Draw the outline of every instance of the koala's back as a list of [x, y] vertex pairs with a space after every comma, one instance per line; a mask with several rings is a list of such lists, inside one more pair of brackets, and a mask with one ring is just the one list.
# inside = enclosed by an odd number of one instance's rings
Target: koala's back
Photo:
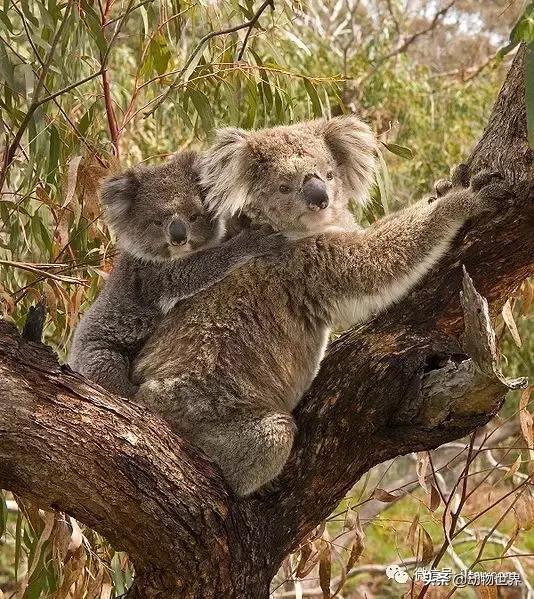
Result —
[[308, 287], [313, 284], [312, 268], [308, 270], [310, 254], [314, 252], [315, 240], [302, 240], [283, 258], [257, 258], [229, 276], [216, 286], [180, 304], [165, 317], [146, 343], [134, 365], [133, 379], [142, 386], [137, 397], [143, 403], [143, 384], [148, 388], [156, 381], [166, 381], [169, 389], [174, 389], [171, 396], [156, 393], [149, 403], [158, 412], [158, 407], [151, 404], [155, 401], [176, 402], [176, 407], [168, 404], [160, 409], [171, 421], [188, 422], [186, 411], [193, 408], [197, 420], [202, 410], [206, 419], [228, 416], [228, 411], [254, 407], [261, 403], [261, 408], [292, 410], [312, 380], [326, 345], [329, 328], [313, 310], [314, 301], [308, 301]]

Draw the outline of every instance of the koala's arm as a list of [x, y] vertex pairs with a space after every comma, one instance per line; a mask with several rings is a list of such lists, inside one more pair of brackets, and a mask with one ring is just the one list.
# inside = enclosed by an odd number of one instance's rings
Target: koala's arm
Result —
[[120, 396], [129, 398], [133, 397], [139, 387], [130, 381], [130, 359], [126, 354], [109, 344], [103, 343], [85, 343], [82, 335], [78, 344], [74, 338], [72, 349], [68, 361], [70, 367], [107, 390]]
[[180, 260], [160, 264], [152, 269], [151, 277], [161, 294], [159, 305], [164, 312], [168, 312], [178, 301], [191, 297], [222, 280], [229, 274], [243, 265], [253, 258], [273, 253], [290, 243], [283, 235], [276, 233], [269, 233], [263, 230], [245, 229], [233, 238], [220, 245], [196, 252]]
[[383, 221], [379, 221], [363, 232], [325, 236], [323, 243], [318, 239], [322, 267], [329, 289], [324, 289], [322, 300], [331, 305], [329, 319], [335, 326], [346, 328], [384, 309], [404, 296], [422, 279], [447, 251], [456, 235], [467, 220], [486, 212], [494, 210], [510, 196], [508, 189], [502, 180], [489, 173], [482, 173], [474, 178], [469, 188], [463, 187], [458, 179], [451, 189], [431, 203], [425, 200]]

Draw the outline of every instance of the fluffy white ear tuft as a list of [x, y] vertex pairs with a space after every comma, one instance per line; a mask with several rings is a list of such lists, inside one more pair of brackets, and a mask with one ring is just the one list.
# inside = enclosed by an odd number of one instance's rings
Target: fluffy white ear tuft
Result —
[[322, 122], [319, 130], [339, 167], [344, 186], [344, 192], [347, 197], [355, 200], [363, 206], [369, 201], [369, 188], [373, 181], [376, 169], [377, 141], [372, 131], [368, 125], [355, 116], [340, 116]]
[[218, 216], [225, 217], [230, 217], [239, 212], [247, 203], [249, 191], [245, 178], [245, 171], [249, 162], [248, 157], [249, 150], [247, 142], [249, 132], [236, 128], [225, 128], [217, 131], [214, 145], [200, 158], [200, 184], [206, 191], [205, 205]]
[[106, 212], [109, 223], [116, 232], [120, 227], [121, 223], [134, 202], [140, 183], [136, 171], [132, 168], [123, 173], [111, 177], [105, 180], [102, 187], [101, 196]]

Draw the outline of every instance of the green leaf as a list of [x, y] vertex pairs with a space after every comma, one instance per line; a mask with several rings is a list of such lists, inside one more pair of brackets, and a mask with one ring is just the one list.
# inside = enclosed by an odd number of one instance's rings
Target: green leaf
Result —
[[38, 27], [39, 27], [39, 22], [30, 9], [29, 5], [28, 0], [21, 0], [20, 7], [21, 5], [22, 11], [23, 13], [26, 18], [33, 26]]
[[534, 40], [534, 2], [530, 2], [526, 7], [524, 11], [512, 29], [509, 39], [510, 39], [510, 43], [503, 48], [501, 48], [497, 54], [497, 58], [502, 58], [523, 41], [529, 43]]
[[52, 124], [50, 127], [49, 152], [49, 159], [47, 168], [48, 170], [47, 177], [47, 181], [52, 184], [55, 179], [55, 172], [59, 164], [60, 146], [61, 145], [60, 138], [58, 130], [56, 126]]
[[84, 11], [84, 21], [94, 42], [95, 42], [101, 54], [105, 53], [107, 49], [107, 43], [102, 31], [101, 23], [99, 17], [94, 9], [85, 1], [82, 3]]
[[211, 103], [204, 93], [195, 89], [188, 89], [189, 93], [194, 106], [202, 122], [203, 128], [205, 133], [209, 133], [214, 127], [214, 120]]
[[15, 550], [14, 567], [15, 581], [18, 581], [19, 571], [20, 561], [21, 563], [22, 549], [23, 528], [22, 523], [22, 513], [20, 509], [17, 514], [15, 537]]
[[8, 16], [7, 11], [0, 9], [0, 20], [7, 28], [10, 32], [13, 32], [13, 26], [11, 21]]
[[14, 91], [18, 91], [19, 87], [15, 81], [14, 72], [14, 65], [11, 63], [9, 55], [6, 47], [0, 39], [0, 78], [4, 80], [10, 88], [10, 89]]
[[312, 105], [313, 112], [315, 117], [321, 117], [323, 112], [322, 108], [322, 104], [318, 94], [314, 86], [308, 78], [303, 79], [306, 91], [311, 101]]
[[392, 153], [406, 159], [411, 160], [414, 156], [412, 151], [410, 148], [393, 143], [384, 143], [384, 146]]
[[165, 39], [163, 35], [159, 34], [154, 38], [153, 42], [153, 46], [152, 57], [154, 66], [156, 71], [158, 75], [162, 75], [167, 69], [168, 64], [171, 57], [171, 53], [168, 47]]
[[4, 492], [0, 492], [0, 540], [5, 533], [7, 522], [8, 514], [8, 510]]
[[527, 128], [529, 145], [534, 149], [534, 42], [531, 42], [527, 47], [525, 68], [526, 70], [526, 98], [527, 120]]

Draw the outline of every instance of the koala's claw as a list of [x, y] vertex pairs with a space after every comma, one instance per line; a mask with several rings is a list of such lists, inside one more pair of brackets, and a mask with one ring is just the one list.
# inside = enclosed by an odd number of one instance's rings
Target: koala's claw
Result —
[[483, 170], [478, 173], [474, 175], [470, 182], [470, 186], [473, 191], [477, 192], [488, 185], [497, 181], [504, 181], [504, 176], [500, 173], [495, 171]]
[[470, 191], [475, 194], [480, 212], [501, 212], [513, 205], [514, 194], [510, 186], [502, 174], [494, 171], [487, 170], [483, 170], [472, 177], [470, 185]]
[[450, 191], [453, 187], [452, 181], [444, 179], [440, 179], [434, 184], [434, 188], [437, 199], [438, 198], [444, 195]]
[[470, 167], [464, 163], [460, 163], [452, 169], [451, 174], [451, 181], [453, 187], [469, 187], [471, 176]]

